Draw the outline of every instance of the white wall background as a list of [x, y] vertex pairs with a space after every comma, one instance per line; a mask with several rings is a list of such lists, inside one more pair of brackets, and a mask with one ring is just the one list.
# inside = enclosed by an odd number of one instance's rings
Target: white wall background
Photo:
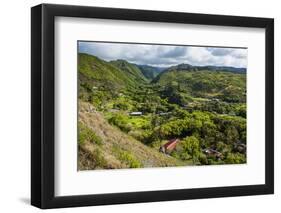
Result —
[[[29, 205], [30, 189], [30, 7], [43, 2], [35, 0], [23, 1], [17, 0], [1, 1], [0, 24], [1, 28], [0, 35], [1, 40], [0, 51], [0, 95], [1, 99], [0, 110], [1, 143], [0, 152], [0, 164], [1, 168], [0, 183], [0, 212], [38, 212], [41, 211]], [[281, 17], [279, 1], [270, 0], [256, 1], [236, 0], [232, 1], [218, 0], [207, 1], [199, 0], [194, 1], [180, 0], [165, 1], [161, 0], [138, 0], [133, 1], [127, 0], [105, 0], [61, 0], [53, 1], [45, 0], [44, 3], [75, 4], [94, 6], [117, 7], [141, 9], [160, 10], [217, 14], [255, 16], [275, 18], [275, 110], [275, 181], [275, 195], [255, 196], [230, 198], [208, 199], [139, 204], [119, 205], [50, 210], [52, 212], [90, 212], [94, 211], [103, 212], [147, 212], [151, 211], [158, 212], [169, 212], [173, 211], [182, 212], [236, 212], [277, 212], [281, 207], [281, 155], [279, 155], [281, 134], [279, 129], [281, 128], [280, 110], [281, 106], [280, 92], [281, 88], [280, 84], [281, 78], [280, 72], [281, 64], [278, 59], [281, 54], [280, 38], [281, 34]]]

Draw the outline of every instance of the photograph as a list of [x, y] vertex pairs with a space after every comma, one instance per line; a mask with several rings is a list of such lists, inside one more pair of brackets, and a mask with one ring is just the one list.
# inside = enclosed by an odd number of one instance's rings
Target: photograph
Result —
[[120, 43], [111, 42], [77, 41], [78, 89], [78, 137], [77, 141], [78, 147], [78, 171], [87, 170], [161, 167], [194, 166], [236, 164], [247, 164], [247, 132], [246, 128], [247, 110], [246, 101], [247, 47], [224, 47], [160, 44]]

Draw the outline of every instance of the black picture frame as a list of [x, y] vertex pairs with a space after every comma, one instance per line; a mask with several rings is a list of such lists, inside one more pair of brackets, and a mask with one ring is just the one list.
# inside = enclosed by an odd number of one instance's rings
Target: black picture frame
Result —
[[[251, 195], [270, 194], [274, 193], [274, 20], [269, 18], [230, 16], [186, 13], [155, 11], [123, 9], [119, 9], [96, 7], [57, 5], [49, 4], [42, 4], [31, 8], [31, 103], [31, 204], [37, 207], [45, 209], [50, 208], [70, 207], [113, 204], [165, 201], [174, 200], [224, 197], [233, 196], [244, 196]], [[54, 155], [55, 111], [55, 107], [54, 62], [55, 58], [54, 33], [54, 21], [57, 16], [69, 17], [92, 18], [154, 22], [191, 24], [261, 28], [265, 29], [266, 35], [265, 62], [266, 107], [265, 116], [266, 125], [265, 146], [265, 184], [257, 185], [235, 186], [216, 187], [211, 188], [185, 189], [121, 193], [65, 196], [56, 197], [54, 194], [55, 184]]]

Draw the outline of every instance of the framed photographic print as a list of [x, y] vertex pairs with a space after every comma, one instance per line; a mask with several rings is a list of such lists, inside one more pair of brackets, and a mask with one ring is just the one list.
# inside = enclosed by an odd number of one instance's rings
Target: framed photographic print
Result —
[[32, 68], [31, 66], [32, 109], [31, 204], [41, 208], [51, 208], [98, 205], [145, 202], [267, 194], [274, 193], [274, 20], [269, 18], [260, 18], [138, 10], [42, 4], [31, 8]]

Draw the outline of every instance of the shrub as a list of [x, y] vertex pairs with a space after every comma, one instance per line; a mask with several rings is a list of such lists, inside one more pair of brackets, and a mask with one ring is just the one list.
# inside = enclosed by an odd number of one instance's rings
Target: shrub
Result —
[[202, 153], [200, 153], [198, 158], [200, 162], [200, 164], [204, 165], [208, 165], [208, 160], [206, 155]]
[[194, 162], [198, 161], [198, 159], [200, 152], [200, 144], [199, 140], [195, 137], [193, 136], [189, 136], [191, 137], [186, 137], [182, 142], [184, 151], [189, 154], [189, 155], [193, 157], [192, 158]]
[[98, 136], [89, 128], [85, 125], [83, 123], [79, 122], [78, 126], [79, 132], [79, 138], [78, 140], [79, 144], [82, 144], [86, 142], [87, 141], [91, 142], [92, 143], [96, 143], [94, 144], [101, 145], [102, 143], [102, 139]]
[[152, 131], [150, 130], [135, 130], [133, 131], [129, 131], [131, 132], [127, 133], [136, 139], [142, 142], [143, 143], [148, 145], [152, 143], [154, 138], [153, 139]]
[[114, 109], [127, 110], [129, 109], [130, 105], [124, 101], [121, 101], [114, 103], [113, 106]]
[[101, 149], [95, 149], [92, 154], [92, 157], [95, 163], [95, 166], [98, 167], [102, 168], [106, 167], [106, 161], [100, 150]]
[[237, 164], [246, 163], [246, 159], [245, 155], [244, 155], [240, 153], [228, 153], [226, 157], [225, 162], [229, 164]]
[[193, 157], [191, 156], [186, 152], [182, 152], [180, 155], [180, 159], [183, 160], [189, 160]]
[[83, 145], [80, 145], [79, 148], [79, 169], [85, 170], [89, 170], [99, 168], [105, 168], [107, 167], [107, 163], [100, 149], [97, 147], [92, 151], [89, 150], [83, 147]]
[[123, 131], [125, 132], [129, 132], [132, 128], [133, 127], [128, 124], [128, 118], [129, 120], [128, 116], [121, 114], [118, 114], [120, 113], [114, 115], [110, 118], [109, 119], [109, 123], [114, 125], [118, 127]]
[[133, 155], [128, 152], [124, 151], [122, 151], [119, 156], [119, 159], [129, 165], [130, 168], [138, 168], [142, 167], [142, 165]]
[[143, 166], [140, 161], [133, 156], [129, 151], [126, 151], [121, 149], [117, 146], [114, 146], [112, 150], [115, 154], [118, 159], [122, 162], [126, 164], [131, 168], [139, 168], [143, 167]]

